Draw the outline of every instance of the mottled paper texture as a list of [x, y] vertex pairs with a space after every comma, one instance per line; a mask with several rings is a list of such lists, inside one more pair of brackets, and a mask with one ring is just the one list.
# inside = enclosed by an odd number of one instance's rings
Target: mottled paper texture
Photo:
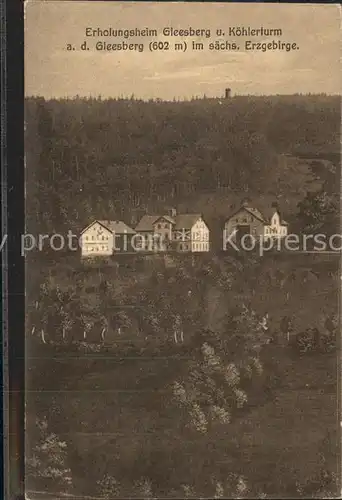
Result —
[[[109, 97], [135, 95], [144, 99], [159, 97], [163, 99], [184, 98], [205, 94], [209, 97], [218, 97], [226, 85], [231, 85], [238, 94], [255, 94], [339, 93], [341, 85], [340, 76], [340, 8], [336, 5], [285, 5], [200, 3], [112, 2], [32, 2], [27, 6], [26, 21], [26, 91], [28, 95], [42, 94], [47, 97], [86, 95]], [[87, 36], [87, 32], [100, 30], [150, 30], [157, 33], [153, 36], [124, 37], [106, 36]], [[298, 44], [299, 50], [246, 50], [245, 42], [259, 43], [270, 41]], [[118, 44], [124, 41], [144, 45], [143, 53], [136, 50], [117, 51], [97, 50], [95, 44]], [[228, 29], [280, 30], [282, 36], [234, 36]], [[180, 29], [210, 30], [210, 37], [185, 36], [163, 36], [163, 30]], [[241, 50], [209, 50], [208, 45], [216, 41], [238, 43]], [[169, 50], [149, 50], [150, 41], [169, 43]], [[187, 52], [175, 49], [175, 44], [184, 41], [188, 43]], [[192, 42], [204, 44], [204, 50], [191, 50]], [[90, 51], [81, 51], [83, 41], [88, 43]], [[71, 43], [75, 50], [70, 53], [65, 47]], [[225, 36], [216, 35], [217, 30], [225, 31]]]
[[31, 499], [66, 498], [93, 499], [138, 498], [338, 498], [340, 491], [340, 257], [342, 246], [340, 222], [340, 134], [341, 80], [340, 7], [331, 5], [152, 2], [30, 1], [25, 8], [25, 95], [26, 234], [22, 235], [22, 254], [26, 259], [26, 495]]

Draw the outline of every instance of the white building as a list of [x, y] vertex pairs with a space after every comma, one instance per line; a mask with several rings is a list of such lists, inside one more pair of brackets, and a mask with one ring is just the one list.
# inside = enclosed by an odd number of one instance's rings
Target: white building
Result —
[[210, 249], [210, 244], [209, 229], [202, 217], [201, 214], [179, 214], [176, 218], [175, 224], [173, 230], [173, 239], [175, 243], [175, 249], [180, 252], [208, 252]]
[[81, 256], [84, 257], [110, 256], [116, 252], [131, 251], [131, 241], [135, 231], [131, 228], [121, 221], [99, 220], [95, 220], [82, 231], [80, 239], [81, 252]]
[[[145, 250], [164, 251], [171, 250], [175, 250], [179, 252], [208, 252], [210, 248], [209, 230], [205, 222], [200, 214], [177, 214], [173, 208], [169, 215], [144, 215], [135, 228], [137, 235], [143, 235], [145, 243]], [[155, 244], [151, 249], [151, 240]]]
[[153, 251], [165, 251], [170, 249], [170, 245], [173, 237], [173, 227], [175, 224], [175, 220], [173, 217], [166, 215], [144, 215], [137, 225], [135, 229], [137, 235], [140, 235], [141, 247], [143, 249]]
[[280, 214], [278, 209], [273, 209], [268, 220], [270, 222], [264, 226], [264, 237], [269, 238], [282, 238], [286, 236], [288, 232], [288, 223], [281, 218]]
[[288, 223], [284, 220], [282, 218], [278, 207], [274, 205], [262, 213], [255, 207], [246, 202], [245, 201], [239, 209], [232, 213], [226, 221], [224, 227], [224, 234], [226, 239], [229, 235], [234, 234], [234, 240], [239, 241], [246, 235], [251, 235], [256, 238], [271, 238], [275, 239], [284, 238], [288, 232]]

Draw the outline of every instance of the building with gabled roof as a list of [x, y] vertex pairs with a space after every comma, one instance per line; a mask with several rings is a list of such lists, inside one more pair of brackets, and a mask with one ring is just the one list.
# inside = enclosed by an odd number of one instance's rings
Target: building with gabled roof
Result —
[[230, 237], [232, 241], [240, 241], [246, 235], [250, 235], [256, 238], [262, 238], [266, 239], [271, 238], [277, 239], [285, 237], [288, 233], [288, 223], [282, 218], [278, 204], [274, 204], [269, 208], [262, 212], [245, 201], [243, 204], [226, 219], [224, 227], [224, 238], [226, 242], [228, 237]]
[[[182, 214], [177, 214], [173, 208], [170, 215], [165, 214], [151, 215], [144, 215], [135, 228], [136, 233], [142, 235], [145, 245], [144, 249], [158, 251], [175, 250], [181, 252], [204, 252], [209, 251], [209, 230], [200, 213], [192, 214], [188, 213]], [[152, 239], [154, 245], [151, 249], [151, 243]]]
[[130, 251], [131, 247], [131, 240], [136, 232], [122, 221], [116, 220], [96, 220], [83, 229], [80, 236], [81, 256], [84, 257], [110, 256], [117, 252]]
[[118, 234], [135, 234], [135, 230], [130, 227], [122, 221], [118, 220], [112, 221], [114, 220], [99, 220], [98, 222], [110, 230], [117, 233]]
[[175, 224], [175, 220], [170, 217], [166, 215], [144, 215], [137, 225], [135, 229], [136, 232], [147, 232], [154, 231], [154, 227], [157, 222], [160, 218], [164, 220], [170, 224]]
[[181, 214], [177, 215], [173, 233], [173, 240], [176, 251], [181, 252], [190, 252], [194, 253], [201, 252], [208, 252], [210, 249], [210, 234], [209, 229], [200, 213], [188, 213], [186, 214]]

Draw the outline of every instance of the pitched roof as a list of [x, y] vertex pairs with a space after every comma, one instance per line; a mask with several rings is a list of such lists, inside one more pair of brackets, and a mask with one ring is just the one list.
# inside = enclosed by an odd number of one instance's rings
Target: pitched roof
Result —
[[109, 220], [100, 220], [102, 221], [97, 221], [108, 229], [118, 234], [135, 234], [135, 230], [130, 227], [127, 225], [122, 221], [116, 220], [117, 221]]
[[267, 207], [264, 211], [265, 216], [265, 220], [268, 222], [270, 222], [272, 217], [273, 217], [274, 213], [278, 213], [280, 219], [280, 223], [283, 225], [288, 225], [288, 223], [284, 220], [283, 220], [281, 216], [281, 212], [279, 209], [279, 208], [272, 206], [274, 207]]
[[201, 216], [201, 214], [179, 214], [175, 217], [171, 217], [167, 215], [144, 215], [134, 230], [139, 231], [153, 231], [153, 226], [159, 219], [163, 218], [175, 225], [174, 226], [174, 229], [178, 230], [185, 229], [190, 229], [194, 224]]
[[288, 225], [288, 223], [284, 220], [281, 217], [280, 210], [275, 207], [271, 207], [264, 209], [262, 214], [258, 209], [249, 205], [242, 205], [239, 209], [234, 212], [229, 216], [227, 220], [231, 219], [231, 218], [242, 210], [246, 210], [248, 212], [252, 215], [253, 215], [265, 224], [269, 224], [271, 219], [275, 212], [279, 212], [278, 213], [280, 217], [280, 223], [283, 225]]
[[175, 224], [175, 219], [170, 216], [166, 215], [162, 215], [157, 218], [155, 222], [157, 222], [158, 219], [162, 218], [173, 224]]
[[136, 227], [136, 231], [152, 231], [153, 229], [153, 225], [160, 219], [164, 219], [172, 224], [175, 224], [175, 219], [167, 215], [163, 215], [159, 214], [160, 215], [144, 215]]
[[246, 207], [245, 207], [247, 211], [253, 215], [257, 218], [263, 221], [264, 222], [266, 222], [266, 220], [263, 214], [257, 209], [253, 207], [249, 206], [248, 206]]
[[267, 222], [265, 218], [258, 209], [255, 208], [248, 205], [242, 205], [230, 215], [227, 219], [228, 220], [230, 219], [241, 211], [244, 210], [245, 210], [257, 218], [264, 223], [268, 223]]
[[180, 214], [176, 216], [176, 220], [175, 227], [176, 230], [189, 229], [194, 225], [201, 216], [201, 214], [196, 213], [198, 214]]
[[128, 226], [122, 221], [100, 220], [95, 220], [85, 228], [83, 230], [81, 233], [82, 234], [96, 222], [100, 224], [105, 228], [110, 231], [117, 234], [134, 234], [135, 232], [133, 229]]

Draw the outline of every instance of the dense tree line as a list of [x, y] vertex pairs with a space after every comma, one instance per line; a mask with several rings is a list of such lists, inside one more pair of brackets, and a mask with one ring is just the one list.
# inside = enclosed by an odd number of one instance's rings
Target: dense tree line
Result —
[[340, 102], [337, 96], [300, 96], [238, 97], [228, 100], [208, 99], [185, 102], [147, 102], [131, 99], [87, 99], [47, 100], [37, 97], [27, 98], [26, 105], [27, 210], [29, 229], [49, 231], [83, 227], [92, 218], [125, 218], [129, 223], [133, 211], [164, 209], [166, 204], [177, 204], [192, 195], [223, 190], [227, 193], [248, 193], [260, 196], [270, 192], [277, 192], [278, 178], [286, 179], [287, 185], [278, 186], [285, 196], [291, 196], [292, 178], [287, 178], [286, 163], [281, 160], [286, 155], [302, 155], [309, 157], [335, 158], [339, 148], [340, 118]]
[[326, 155], [331, 160], [326, 160], [320, 161], [316, 159], [310, 161], [310, 168], [314, 179], [320, 181], [321, 185], [320, 189], [316, 191], [309, 191], [303, 199], [298, 203], [299, 214], [297, 226], [301, 224], [301, 230], [307, 233], [312, 234], [322, 233], [327, 235], [340, 234], [340, 161], [338, 155]]

